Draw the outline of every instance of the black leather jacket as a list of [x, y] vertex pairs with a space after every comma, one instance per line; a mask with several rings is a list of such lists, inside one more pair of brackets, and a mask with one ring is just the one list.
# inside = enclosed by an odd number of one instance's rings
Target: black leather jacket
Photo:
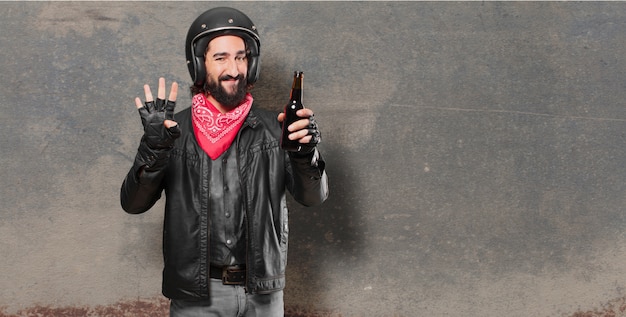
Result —
[[[236, 146], [239, 172], [231, 177], [239, 177], [245, 201], [247, 248], [247, 273], [246, 288], [249, 293], [267, 293], [283, 289], [285, 285], [285, 274], [288, 240], [288, 211], [286, 203], [286, 188], [296, 200], [307, 207], [325, 202], [328, 195], [327, 177], [324, 168], [325, 164], [317, 150], [306, 157], [298, 157], [284, 151], [279, 147], [280, 125], [276, 118], [277, 113], [253, 107], [232, 146]], [[126, 212], [136, 214], [144, 212], [151, 208], [165, 191], [166, 198], [163, 239], [164, 266], [162, 291], [167, 298], [192, 300], [210, 298], [209, 284], [209, 233], [210, 223], [208, 207], [210, 191], [209, 185], [210, 159], [196, 142], [191, 121], [191, 112], [189, 107], [176, 114], [175, 119], [179, 124], [182, 132], [171, 151], [157, 155], [143, 153], [141, 144], [137, 156], [165, 161], [160, 164], [147, 164], [160, 167], [141, 171], [144, 165], [137, 159], [127, 175], [121, 188], [121, 205]]]

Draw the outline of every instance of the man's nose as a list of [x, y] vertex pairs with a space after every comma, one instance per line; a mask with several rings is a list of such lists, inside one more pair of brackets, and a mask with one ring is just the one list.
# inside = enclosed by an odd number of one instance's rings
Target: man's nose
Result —
[[238, 76], [239, 74], [238, 64], [236, 60], [232, 59], [231, 61], [230, 59], [226, 68], [226, 74], [234, 78]]

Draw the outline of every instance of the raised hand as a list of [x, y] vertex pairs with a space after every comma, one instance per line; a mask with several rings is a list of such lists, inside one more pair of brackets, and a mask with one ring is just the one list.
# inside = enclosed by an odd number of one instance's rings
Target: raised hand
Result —
[[180, 130], [177, 123], [173, 121], [175, 104], [177, 95], [178, 85], [176, 82], [172, 83], [169, 96], [165, 101], [165, 78], [159, 78], [159, 82], [156, 103], [152, 94], [149, 85], [144, 85], [145, 101], [145, 105], [139, 97], [135, 98], [135, 103], [141, 118], [144, 129], [144, 134], [143, 139], [149, 148], [156, 149], [168, 149], [172, 147], [174, 140], [180, 136]]

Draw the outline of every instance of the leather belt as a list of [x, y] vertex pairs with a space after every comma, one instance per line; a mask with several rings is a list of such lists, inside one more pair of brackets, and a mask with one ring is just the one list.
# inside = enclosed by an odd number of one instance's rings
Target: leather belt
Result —
[[224, 285], [245, 285], [246, 275], [246, 270], [244, 266], [229, 266], [219, 267], [211, 265], [210, 268], [210, 278], [216, 279], [220, 279]]

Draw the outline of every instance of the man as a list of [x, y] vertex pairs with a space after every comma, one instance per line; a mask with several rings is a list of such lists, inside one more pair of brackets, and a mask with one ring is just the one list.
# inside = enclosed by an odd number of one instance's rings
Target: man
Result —
[[145, 130], [135, 160], [121, 187], [121, 203], [124, 210], [132, 214], [143, 213], [153, 206], [164, 191], [166, 196], [163, 241], [164, 266], [162, 290], [164, 295], [171, 299], [170, 316], [284, 316], [283, 299], [288, 233], [288, 213], [286, 203], [286, 189], [301, 205], [310, 206], [324, 202], [329, 194], [324, 162], [316, 147], [320, 140], [320, 134], [311, 109], [302, 109], [297, 114], [302, 118], [289, 126], [289, 139], [298, 140], [302, 146], [299, 152], [285, 152], [279, 147], [283, 115], [256, 108], [249, 92], [259, 75], [260, 43], [256, 27], [246, 15], [234, 9], [221, 7], [206, 11], [193, 22], [187, 35], [186, 46], [187, 61], [192, 79], [192, 106], [174, 114], [178, 86], [173, 82], [167, 101], [165, 80], [160, 77], [156, 102], [148, 85], [144, 86], [145, 104], [137, 97], [135, 101]]

